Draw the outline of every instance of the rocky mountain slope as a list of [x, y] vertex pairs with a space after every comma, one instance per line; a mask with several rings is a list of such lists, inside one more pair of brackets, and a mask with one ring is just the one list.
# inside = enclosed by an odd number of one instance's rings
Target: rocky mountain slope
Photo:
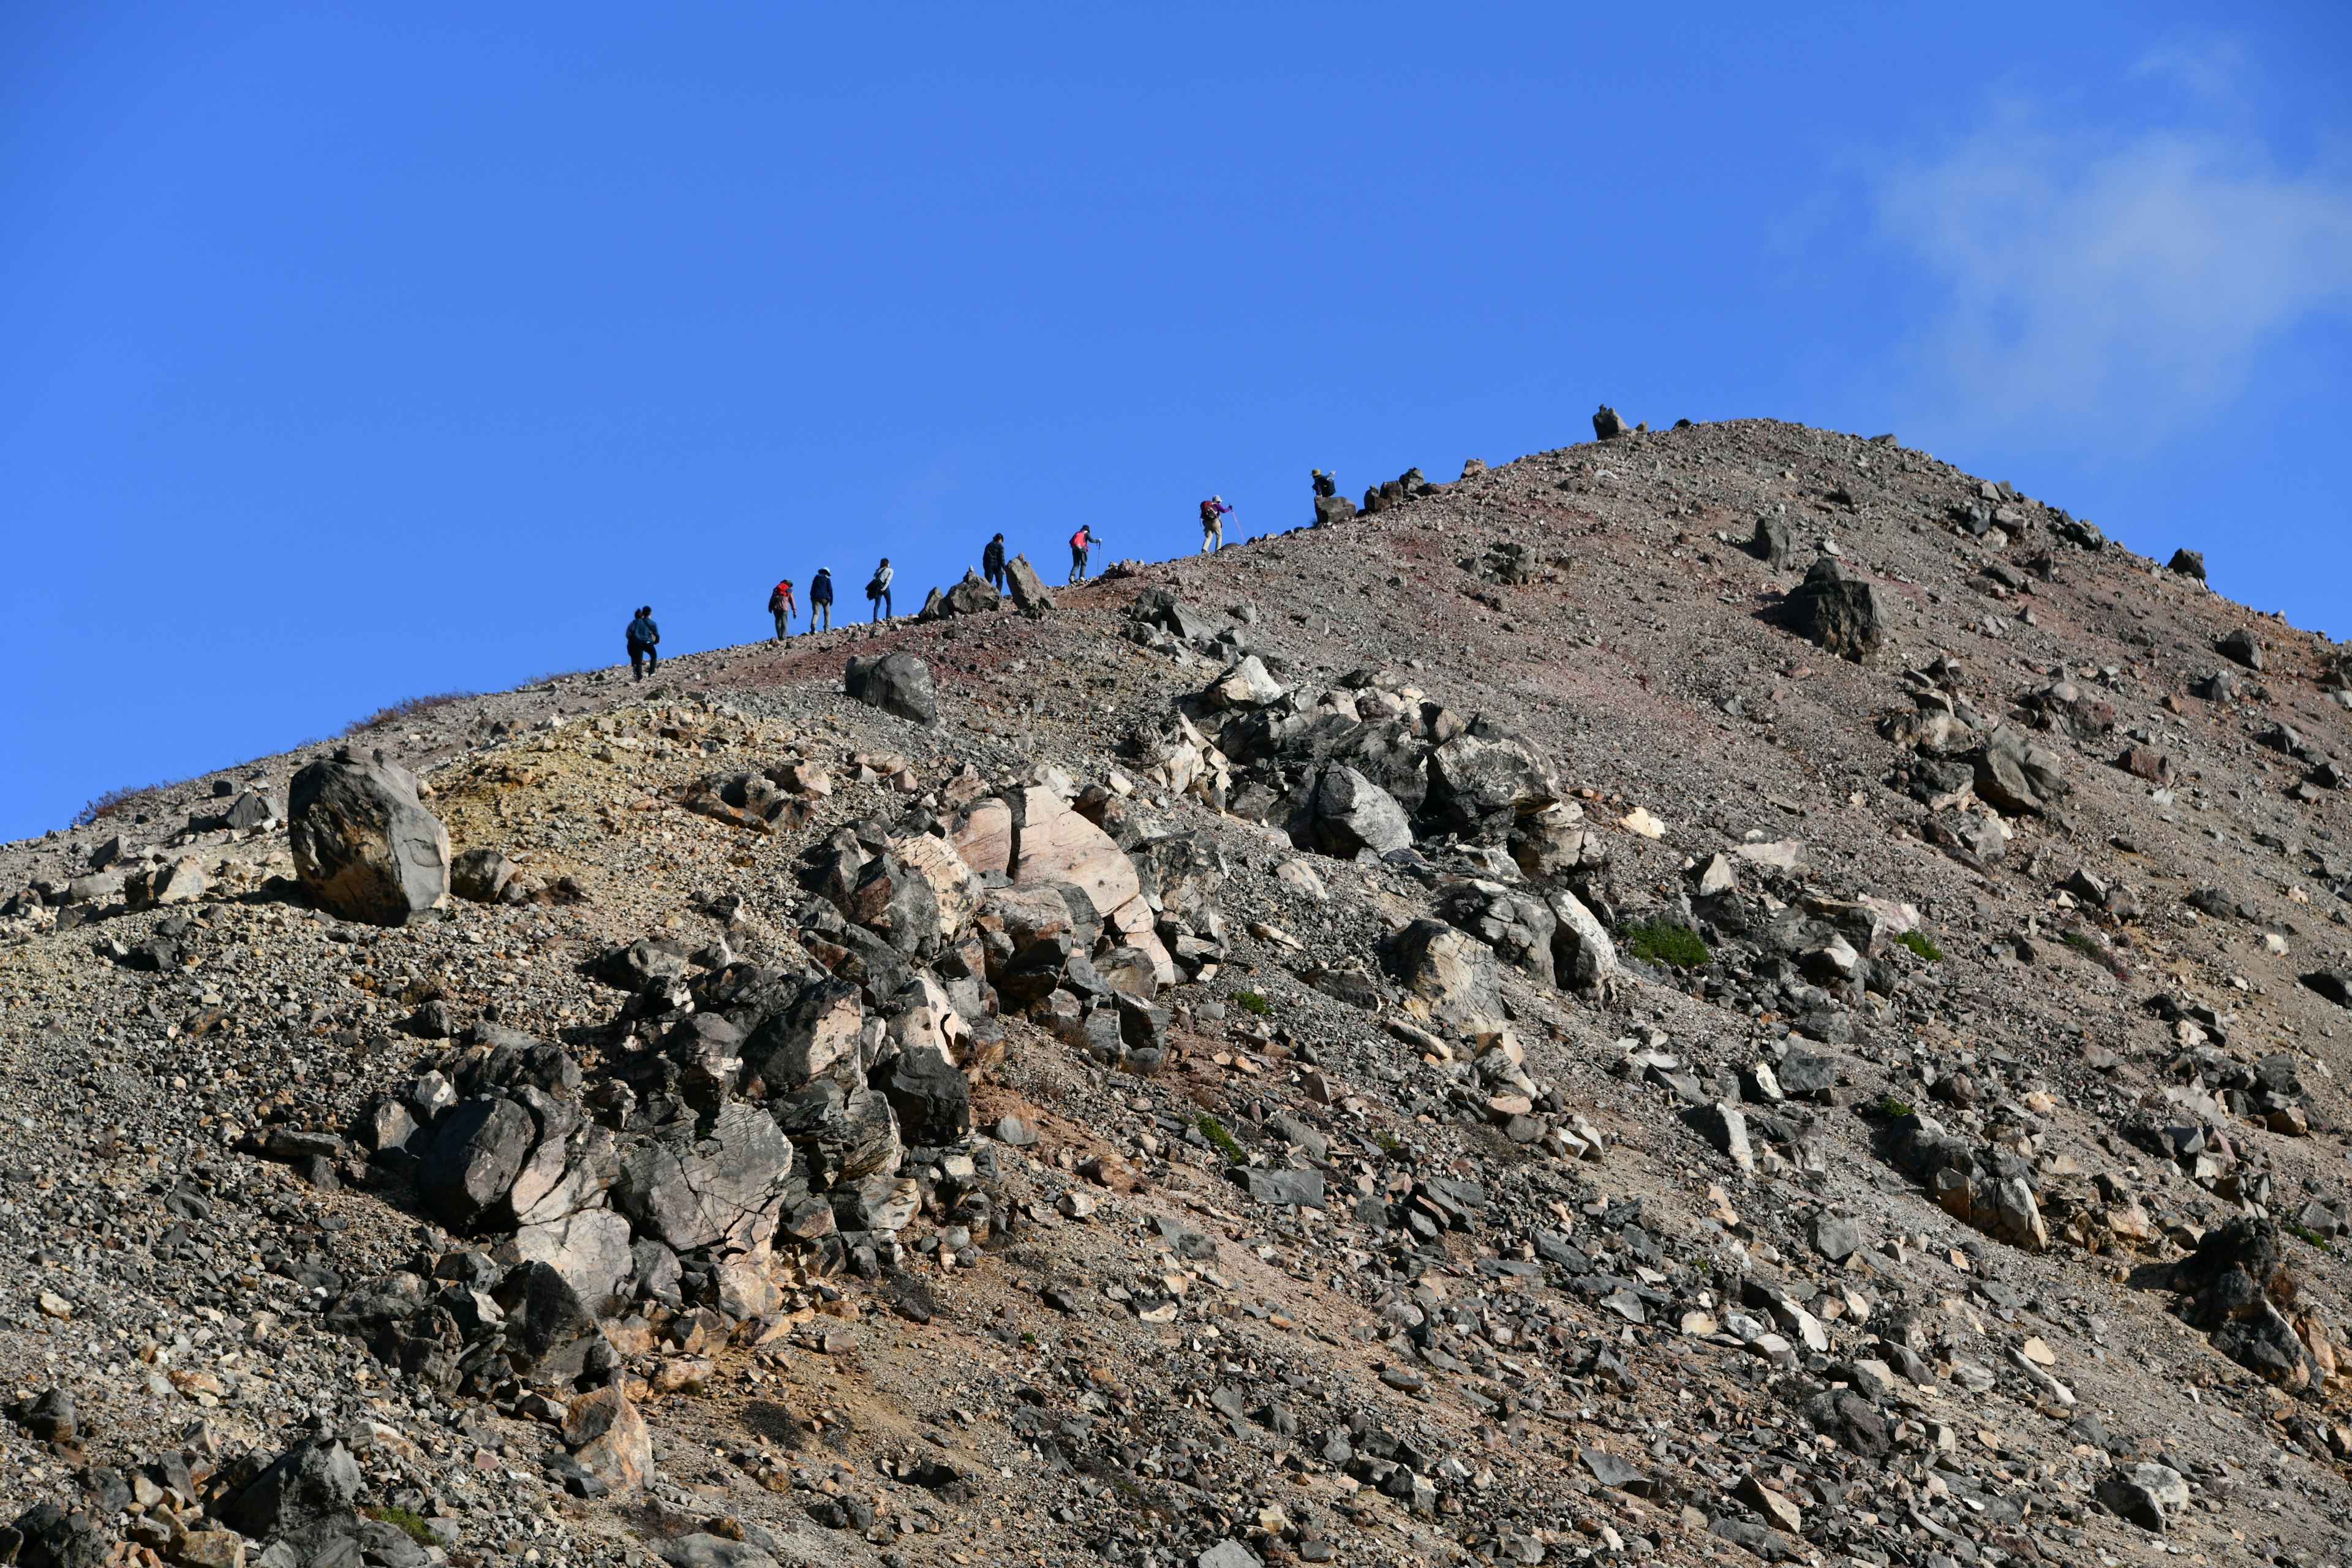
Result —
[[2063, 511], [1899, 446], [1762, 421], [1630, 431], [1604, 410], [1598, 441], [1319, 503], [1313, 527], [1050, 591], [1019, 563], [1010, 600], [969, 578], [910, 618], [417, 709], [348, 738], [127, 799], [93, 823], [0, 848], [0, 1562], [717, 1563], [1262, 1563], [1869, 1562], [2346, 1561], [2347, 1284], [2347, 678], [2342, 649], [2208, 593], [2194, 557], [2151, 563]]

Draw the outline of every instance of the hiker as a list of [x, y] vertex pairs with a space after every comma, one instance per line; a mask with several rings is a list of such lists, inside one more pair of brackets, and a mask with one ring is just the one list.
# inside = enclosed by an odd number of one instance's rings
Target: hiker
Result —
[[982, 574], [996, 590], [1003, 593], [1006, 559], [1003, 533], [998, 531], [984, 549], [982, 565]]
[[1203, 534], [1202, 553], [1211, 553], [1222, 547], [1222, 516], [1234, 509], [1222, 501], [1221, 496], [1214, 496], [1200, 504], [1200, 515]]
[[1092, 547], [1100, 541], [1092, 533], [1090, 525], [1083, 525], [1070, 539], [1072, 553], [1072, 568], [1069, 583], [1075, 584], [1085, 583], [1087, 576], [1088, 555]]
[[775, 640], [782, 641], [790, 637], [790, 625], [797, 607], [794, 600], [793, 584], [790, 579], [780, 580], [772, 593], [768, 606], [774, 622]]
[[895, 616], [890, 589], [895, 574], [887, 557], [881, 559], [865, 591], [873, 608], [873, 621]]
[[626, 629], [626, 643], [635, 679], [642, 681], [648, 670], [657, 670], [658, 659], [656, 649], [660, 637], [657, 626], [651, 617], [650, 605], [639, 607]]
[[1328, 499], [1336, 495], [1336, 480], [1331, 473], [1318, 469], [1311, 469], [1313, 491], [1317, 499]]
[[812, 633], [819, 629], [818, 621], [822, 619], [825, 630], [830, 630], [830, 611], [835, 600], [833, 584], [828, 568], [821, 568], [814, 576], [811, 586], [810, 629]]

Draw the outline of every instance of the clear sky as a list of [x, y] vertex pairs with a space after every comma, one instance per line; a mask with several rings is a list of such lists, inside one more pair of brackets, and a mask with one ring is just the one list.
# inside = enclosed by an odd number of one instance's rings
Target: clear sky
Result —
[[2145, 552], [2201, 545], [2221, 590], [2342, 637], [2352, 631], [2352, 529], [2343, 473], [2352, 407], [2352, 9], [2331, 5], [1738, 5], [623, 6], [17, 5], [0, 9], [0, 528], [15, 594], [0, 725], [0, 836], [40, 832], [107, 787], [184, 776], [325, 734], [395, 699], [616, 661], [630, 608], [651, 601], [674, 652], [762, 636], [769, 584], [830, 564], [848, 601], [887, 552], [909, 611], [1001, 530], [1058, 578], [1069, 532], [1091, 521], [1113, 557], [1194, 548], [1194, 503], [1222, 491], [1233, 538], [1303, 521], [1309, 466], [1334, 468], [1349, 493], [1416, 464], [1435, 476], [1586, 437], [1597, 402], [1651, 421], [1771, 416], [1903, 440], [2088, 516]]

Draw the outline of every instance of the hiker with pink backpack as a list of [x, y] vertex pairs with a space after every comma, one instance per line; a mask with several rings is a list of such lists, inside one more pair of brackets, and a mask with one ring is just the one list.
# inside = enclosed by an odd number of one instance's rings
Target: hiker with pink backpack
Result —
[[1213, 496], [1199, 504], [1200, 517], [1203, 536], [1202, 553], [1213, 553], [1222, 546], [1222, 517], [1234, 509], [1223, 501], [1221, 496]]

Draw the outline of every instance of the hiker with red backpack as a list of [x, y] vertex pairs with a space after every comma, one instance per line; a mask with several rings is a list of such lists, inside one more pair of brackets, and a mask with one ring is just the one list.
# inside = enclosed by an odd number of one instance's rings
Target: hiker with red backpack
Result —
[[1222, 516], [1234, 509], [1222, 501], [1222, 496], [1214, 496], [1200, 503], [1200, 515], [1203, 534], [1202, 553], [1213, 553], [1222, 546]]
[[1089, 525], [1083, 525], [1070, 539], [1072, 553], [1072, 569], [1068, 583], [1073, 585], [1084, 583], [1087, 577], [1088, 556], [1091, 548], [1099, 542]]
[[797, 609], [794, 598], [793, 584], [790, 579], [780, 580], [772, 593], [768, 606], [774, 624], [776, 640], [781, 641], [789, 637], [791, 622]]

